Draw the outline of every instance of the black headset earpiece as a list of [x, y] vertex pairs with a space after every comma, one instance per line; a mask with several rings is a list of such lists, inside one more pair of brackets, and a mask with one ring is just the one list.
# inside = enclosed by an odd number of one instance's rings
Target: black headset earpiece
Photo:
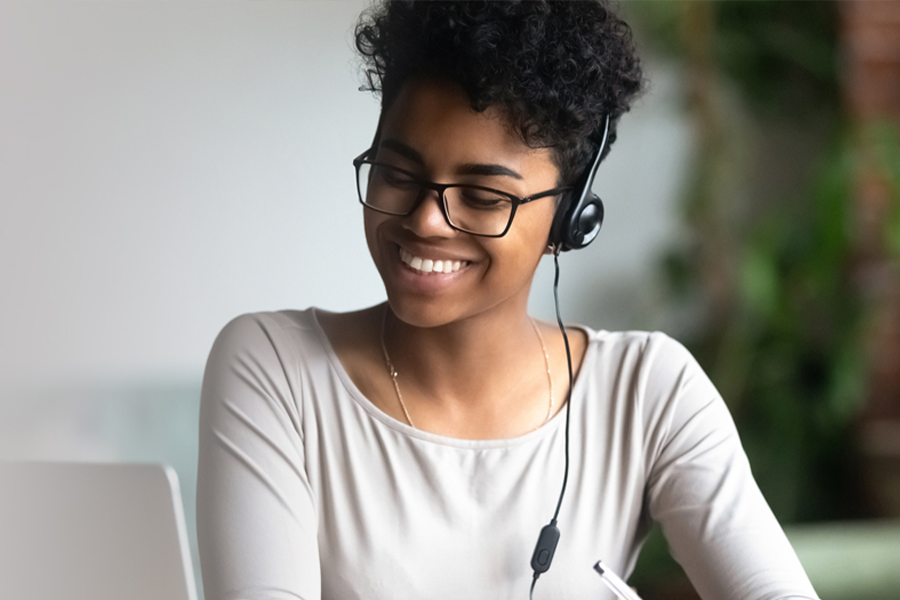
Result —
[[555, 252], [579, 249], [585, 247], [597, 237], [604, 218], [604, 207], [602, 201], [591, 189], [597, 171], [606, 146], [609, 130], [609, 116], [607, 114], [602, 140], [590, 167], [586, 173], [582, 184], [576, 189], [565, 194], [555, 214], [549, 242]]

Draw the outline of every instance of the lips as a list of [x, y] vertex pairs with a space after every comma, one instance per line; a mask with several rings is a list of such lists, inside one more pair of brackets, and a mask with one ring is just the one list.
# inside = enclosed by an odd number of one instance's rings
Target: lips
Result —
[[409, 267], [414, 270], [424, 274], [435, 273], [453, 273], [458, 271], [469, 263], [469, 261], [448, 259], [433, 259], [418, 257], [402, 248], [398, 248], [401, 261]]

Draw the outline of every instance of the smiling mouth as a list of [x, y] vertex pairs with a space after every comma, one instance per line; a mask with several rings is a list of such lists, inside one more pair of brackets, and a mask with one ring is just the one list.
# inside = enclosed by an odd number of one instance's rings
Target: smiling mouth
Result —
[[463, 267], [469, 264], [469, 261], [449, 260], [440, 260], [426, 259], [416, 256], [399, 247], [399, 253], [401, 261], [412, 269], [421, 273], [453, 273], [458, 271]]

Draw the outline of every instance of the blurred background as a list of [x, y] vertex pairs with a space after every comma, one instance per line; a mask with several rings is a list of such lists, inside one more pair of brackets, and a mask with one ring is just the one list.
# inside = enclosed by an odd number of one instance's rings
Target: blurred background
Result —
[[[372, 141], [379, 100], [358, 90], [363, 79], [352, 49], [352, 28], [365, 0], [307, 0], [293, 3], [2, 2], [0, 15], [0, 459], [163, 461], [178, 470], [193, 543], [197, 413], [204, 359], [220, 327], [242, 312], [314, 306], [346, 311], [383, 301], [383, 288], [366, 250], [350, 161]], [[900, 336], [900, 1], [647, 1], [623, 2], [645, 62], [649, 89], [620, 124], [620, 136], [594, 185], [608, 207], [604, 230], [594, 245], [562, 258], [561, 304], [564, 318], [600, 329], [662, 329], [687, 344], [730, 405], [760, 486], [794, 543], [820, 594], [825, 598], [900, 599]], [[647, 600], [697, 597], [654, 531], [632, 580]], [[541, 265], [531, 294], [534, 314], [552, 319], [552, 264]]]
[[[896, 520], [900, 515], [900, 77], [900, 1], [785, 2], [627, 2], [638, 36], [648, 55], [678, 67], [683, 88], [677, 103], [690, 120], [692, 151], [687, 184], [679, 190], [678, 211], [683, 235], [659, 257], [656, 273], [664, 284], [666, 323], [695, 354], [729, 404], [760, 487], [790, 537], [822, 598], [900, 598], [900, 530]], [[633, 582], [651, 598], [695, 598], [695, 594], [668, 555], [658, 531], [649, 542]]]

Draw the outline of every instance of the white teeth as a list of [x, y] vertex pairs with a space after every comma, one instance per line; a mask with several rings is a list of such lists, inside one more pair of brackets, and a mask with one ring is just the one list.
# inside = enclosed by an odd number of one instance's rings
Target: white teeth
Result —
[[416, 270], [425, 273], [429, 273], [433, 272], [440, 273], [450, 273], [458, 271], [467, 261], [438, 260], [428, 259], [424, 259], [413, 255], [404, 249], [400, 248], [399, 252], [401, 261]]

